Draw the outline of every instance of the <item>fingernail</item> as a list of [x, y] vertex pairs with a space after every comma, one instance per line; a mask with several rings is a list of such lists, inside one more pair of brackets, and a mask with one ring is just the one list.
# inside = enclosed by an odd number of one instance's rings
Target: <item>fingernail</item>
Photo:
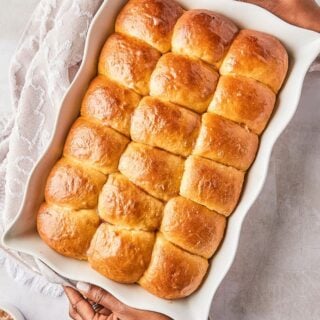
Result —
[[76, 284], [77, 289], [84, 293], [88, 293], [90, 289], [90, 284], [83, 282], [77, 282], [77, 286]]

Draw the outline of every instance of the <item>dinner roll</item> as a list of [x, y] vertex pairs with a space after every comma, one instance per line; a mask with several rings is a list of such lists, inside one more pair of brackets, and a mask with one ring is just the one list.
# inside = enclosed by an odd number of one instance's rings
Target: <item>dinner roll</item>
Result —
[[215, 12], [201, 9], [196, 9], [194, 10], [188, 10], [180, 17], [175, 26], [172, 41], [172, 50], [173, 52], [198, 58], [219, 68], [220, 64], [228, 49], [231, 43], [238, 31], [238, 27], [229, 19]]
[[245, 125], [251, 130], [257, 134], [261, 134], [265, 127], [272, 113], [275, 103], [275, 94], [266, 86], [253, 79], [239, 76], [221, 76], [212, 101], [209, 107], [208, 111], [218, 114], [226, 118]]
[[203, 206], [182, 197], [177, 197], [169, 200], [166, 205], [164, 210], [164, 214], [160, 230], [168, 240], [189, 252], [206, 258], [210, 258], [214, 254], [223, 238], [226, 225], [226, 218], [223, 216], [215, 212], [210, 210]]
[[185, 197], [205, 206], [211, 210], [214, 210], [223, 215], [228, 216], [232, 213], [239, 199], [244, 178], [244, 173], [231, 167], [225, 166], [214, 161], [194, 156], [190, 156], [185, 163], [185, 170], [182, 179], [180, 190], [180, 194]]
[[64, 206], [48, 205], [47, 203], [43, 203], [40, 208], [37, 217], [37, 229], [39, 234], [43, 241], [53, 249], [64, 256], [82, 260], [87, 260], [86, 252], [89, 247], [91, 240], [99, 225], [99, 218], [95, 210], [77, 210], [70, 209]]
[[75, 209], [94, 208], [97, 204], [99, 192], [103, 185], [106, 179], [106, 176], [98, 171], [82, 165], [81, 164], [70, 159], [62, 158], [54, 166], [49, 175], [45, 188], [45, 202]]
[[200, 116], [188, 110], [168, 102], [165, 102], [153, 97], [144, 97], [141, 101], [139, 105], [135, 110], [132, 117], [131, 134], [132, 140], [153, 146], [158, 147], [179, 155], [186, 156], [190, 154], [194, 146], [198, 133], [200, 125]]
[[241, 30], [233, 42], [221, 66], [220, 71], [221, 75], [232, 74], [236, 74], [252, 78], [268, 86], [276, 93], [279, 91], [285, 78], [288, 68], [288, 55], [285, 49], [279, 40], [268, 34], [252, 30]]
[[193, 154], [205, 157], [214, 160], [223, 164], [231, 166], [244, 171], [248, 169], [255, 157], [257, 151], [259, 140], [257, 135], [229, 120], [215, 114], [205, 113], [202, 117], [202, 122], [200, 132], [194, 149]]
[[125, 88], [113, 82], [104, 76], [99, 75], [91, 82], [82, 102], [81, 111], [81, 115], [87, 118], [91, 118], [98, 121], [102, 124], [110, 127], [125, 135], [129, 136], [131, 115], [134, 109], [138, 104], [140, 99], [139, 95], [133, 91]]
[[149, 93], [149, 80], [152, 72], [155, 67], [157, 62], [160, 57], [160, 53], [148, 45], [138, 40], [121, 34], [113, 33], [107, 40], [101, 52], [98, 67], [99, 73], [102, 74], [126, 87], [135, 91], [139, 94], [146, 95]]
[[151, 195], [162, 200], [168, 200], [179, 193], [179, 188], [184, 166], [184, 161], [181, 157], [173, 155], [165, 151], [138, 143], [133, 142], [130, 143], [120, 159], [119, 166], [120, 172], [128, 178], [128, 179]]
[[158, 97], [180, 105], [201, 113], [206, 111], [214, 93], [219, 76], [217, 72], [213, 68], [199, 60], [192, 59], [188, 57], [171, 53], [167, 53], [161, 57], [157, 64], [155, 69], [152, 74], [150, 82], [150, 95]]
[[115, 281], [123, 283], [134, 283], [142, 276], [149, 264], [154, 244], [155, 238], [154, 233], [144, 231], [123, 229], [117, 226], [113, 226], [103, 222], [99, 227], [94, 236], [88, 251], [88, 260], [91, 267], [103, 275]]
[[171, 39], [174, 26], [177, 20], [183, 13], [183, 9], [175, 1], [169, 0], [130, 0], [123, 8], [117, 18], [115, 26], [116, 33], [117, 32], [130, 35], [144, 41], [156, 49], [163, 53], [170, 50], [171, 46]]
[[64, 155], [67, 157], [73, 157], [79, 160], [84, 164], [91, 166], [105, 174], [116, 172], [117, 170], [119, 159], [129, 141], [126, 137], [112, 129], [104, 126], [99, 123], [88, 121], [83, 117], [79, 117], [71, 128], [64, 147]]
[[206, 273], [208, 266], [208, 261], [200, 256], [194, 255], [187, 252], [174, 245], [165, 239], [161, 234], [158, 234], [152, 254], [151, 262], [143, 276], [139, 281], [139, 283], [142, 287], [158, 297], [168, 299], [176, 299], [186, 297], [195, 291], [200, 285]]
[[159, 228], [162, 218], [163, 205], [162, 202], [149, 195], [137, 187], [120, 173], [115, 173], [110, 175], [99, 196], [98, 208], [99, 216], [104, 220], [112, 224], [129, 228], [151, 231]]

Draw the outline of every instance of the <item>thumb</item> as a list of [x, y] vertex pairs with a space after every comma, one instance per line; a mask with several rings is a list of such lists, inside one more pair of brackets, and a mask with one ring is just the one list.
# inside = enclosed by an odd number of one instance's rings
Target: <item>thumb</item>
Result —
[[170, 320], [170, 318], [158, 313], [147, 311], [139, 310], [128, 306], [124, 304], [108, 292], [99, 287], [78, 281], [77, 285], [77, 289], [84, 295], [89, 299], [101, 305], [115, 313], [122, 320]]
[[108, 292], [99, 287], [83, 282], [78, 282], [77, 285], [77, 289], [86, 297], [96, 303], [101, 305], [110, 310], [114, 312], [121, 312], [123, 311], [123, 307], [124, 305], [117, 299]]

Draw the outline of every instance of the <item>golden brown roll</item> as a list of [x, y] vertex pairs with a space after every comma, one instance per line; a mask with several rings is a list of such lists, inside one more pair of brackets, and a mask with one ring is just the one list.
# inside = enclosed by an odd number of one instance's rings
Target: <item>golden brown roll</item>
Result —
[[216, 212], [212, 211], [201, 205], [182, 197], [177, 197], [169, 200], [166, 205], [164, 210], [164, 214], [161, 226], [161, 231], [167, 240], [168, 240], [187, 251], [205, 258], [209, 258], [214, 254], [223, 238], [226, 225], [226, 218]]
[[87, 258], [86, 252], [89, 247], [91, 240], [99, 225], [99, 218], [95, 210], [81, 210], [77, 211], [64, 207], [60, 207], [43, 203], [40, 208], [37, 217], [37, 229], [39, 234], [43, 241], [53, 249], [62, 255], [82, 260], [86, 260]]
[[259, 135], [263, 131], [270, 117], [274, 107], [276, 97], [272, 90], [255, 80], [249, 78], [238, 76], [221, 76], [213, 99], [209, 107], [208, 112], [212, 112], [220, 115], [226, 118], [245, 125], [250, 129]]
[[79, 160], [84, 164], [91, 166], [105, 174], [116, 172], [117, 170], [119, 159], [129, 141], [126, 137], [112, 129], [104, 126], [96, 122], [90, 122], [81, 117], [75, 121], [75, 122], [71, 128], [64, 147], [64, 155], [68, 157], [73, 157]]
[[165, 102], [153, 97], [144, 97], [140, 102], [139, 106], [135, 110], [132, 117], [131, 128], [131, 136], [132, 140], [153, 146], [158, 147], [179, 155], [186, 156], [190, 154], [192, 150], [196, 140], [200, 125], [200, 117], [191, 111], [173, 104], [169, 102]]
[[169, 0], [130, 0], [121, 11], [117, 18], [114, 31], [130, 35], [144, 41], [161, 52], [169, 51], [171, 47], [171, 39], [174, 26], [177, 20], [182, 15], [183, 10], [175, 1]]
[[221, 214], [228, 216], [232, 213], [239, 199], [244, 178], [244, 172], [238, 170], [231, 167], [225, 166], [211, 160], [206, 159], [194, 156], [190, 156], [185, 163], [185, 169], [181, 183], [180, 194], [185, 197], [205, 206], [211, 210], [214, 210]]
[[155, 239], [154, 233], [136, 230], [128, 230], [115, 226], [110, 225], [106, 223], [101, 223], [92, 240], [88, 253], [88, 260], [91, 267], [103, 275], [115, 281], [123, 283], [134, 283], [140, 278], [148, 266], [150, 261]]
[[130, 130], [130, 123], [131, 115], [134, 109], [138, 104], [140, 99], [139, 95], [133, 91], [125, 88], [113, 82], [104, 76], [99, 75], [91, 82], [89, 87], [82, 102], [81, 111], [82, 116], [98, 120], [104, 125], [109, 126], [114, 129], [123, 134], [129, 136]]
[[238, 31], [238, 27], [229, 19], [215, 12], [201, 9], [202, 10], [197, 9], [193, 10], [188, 10], [180, 17], [175, 26], [172, 41], [172, 52], [190, 56], [201, 59], [208, 63], [214, 64], [218, 69], [226, 52]]
[[147, 194], [137, 187], [120, 173], [110, 174], [99, 196], [98, 207], [99, 216], [104, 220], [112, 224], [129, 228], [151, 231], [159, 228], [162, 218], [163, 205], [162, 202]]
[[71, 208], [76, 209], [94, 208], [97, 204], [99, 192], [106, 179], [105, 175], [95, 170], [88, 167], [82, 166], [77, 162], [71, 160], [71, 159], [61, 158], [52, 169], [47, 180], [45, 191], [45, 198], [46, 202]]
[[233, 42], [221, 66], [220, 71], [221, 75], [232, 74], [236, 74], [252, 78], [265, 84], [271, 88], [276, 93], [279, 91], [285, 78], [288, 68], [288, 55], [285, 49], [279, 40], [268, 34], [252, 30], [241, 30]]
[[172, 197], [177, 195], [178, 193], [184, 166], [184, 161], [181, 157], [173, 155], [165, 151], [145, 145], [133, 142], [131, 142], [121, 157], [119, 164], [119, 171], [131, 181], [138, 186], [153, 196], [162, 200], [168, 200]]
[[99, 63], [98, 67], [99, 73], [104, 75], [126, 87], [135, 90], [138, 94], [147, 95], [149, 92], [149, 80], [152, 72], [155, 67], [157, 62], [160, 57], [160, 53], [156, 50], [148, 45], [136, 39], [124, 35], [113, 33], [107, 40], [103, 48], [99, 59]]
[[254, 160], [257, 151], [259, 140], [257, 135], [231, 121], [217, 115], [208, 113], [205, 113], [202, 117], [202, 122], [200, 132], [194, 149], [193, 154], [205, 157], [227, 165], [232, 166], [238, 169], [246, 171]]
[[160, 58], [155, 69], [152, 74], [150, 82], [150, 95], [158, 97], [183, 106], [200, 113], [204, 112], [207, 108], [215, 90], [219, 75], [213, 68], [201, 61], [189, 58], [188, 57], [171, 53], [167, 53]]
[[168, 241], [160, 234], [158, 234], [152, 254], [150, 265], [139, 282], [142, 287], [158, 297], [169, 299], [176, 299], [186, 297], [195, 291], [201, 283], [206, 273], [208, 266], [208, 261], [202, 257], [191, 254], [179, 248]]

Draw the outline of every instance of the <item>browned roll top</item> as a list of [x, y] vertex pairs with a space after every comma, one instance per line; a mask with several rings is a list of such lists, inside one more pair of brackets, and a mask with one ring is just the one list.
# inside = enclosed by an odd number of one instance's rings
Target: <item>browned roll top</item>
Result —
[[208, 270], [208, 261], [222, 245], [227, 223], [227, 217], [234, 212], [241, 196], [246, 171], [254, 161], [259, 143], [259, 136], [266, 127], [274, 111], [276, 96], [285, 78], [288, 66], [288, 55], [279, 40], [270, 35], [252, 30], [240, 30], [232, 20], [218, 13], [207, 10], [185, 10], [173, 0], [130, 0], [121, 10], [116, 20], [115, 30], [104, 43], [98, 62], [98, 74], [91, 82], [83, 98], [79, 117], [70, 128], [61, 157], [53, 167], [47, 179], [44, 200], [37, 214], [37, 227], [40, 237], [53, 249], [64, 256], [87, 261], [92, 268], [109, 279], [126, 284], [137, 283], [156, 296], [167, 299], [179, 299], [189, 295], [199, 288]]
[[172, 50], [173, 52], [201, 59], [206, 62], [214, 65], [218, 69], [231, 43], [238, 31], [238, 27], [229, 19], [217, 13], [207, 10], [190, 10], [185, 12], [175, 25], [172, 43]]
[[130, 136], [130, 122], [132, 113], [140, 100], [140, 96], [133, 91], [125, 88], [111, 81], [107, 78], [100, 75], [92, 81], [83, 100], [81, 110], [81, 114], [83, 117], [95, 120], [104, 126], [113, 128], [115, 130], [127, 136]]
[[139, 281], [139, 283], [143, 288], [160, 297], [168, 299], [175, 299], [182, 298], [189, 295], [196, 290], [201, 283], [207, 271], [209, 261], [199, 256], [191, 254], [181, 249], [165, 239], [161, 234], [158, 234], [152, 254], [151, 261], [147, 270]]
[[106, 42], [101, 52], [98, 69], [100, 74], [104, 75], [124, 86], [137, 92], [138, 94], [147, 95], [149, 91], [149, 82], [151, 74], [160, 56], [159, 52], [140, 41], [122, 34], [117, 34], [115, 33], [110, 36]]
[[288, 54], [278, 39], [268, 34], [252, 30], [241, 30], [240, 32], [233, 42], [221, 66], [220, 71], [221, 75], [231, 74], [235, 74], [247, 77], [252, 78], [268, 86], [276, 93], [278, 92], [281, 87], [286, 75], [288, 67]]
[[199, 60], [197, 60], [184, 56], [171, 53], [167, 53], [161, 57], [157, 64], [155, 69], [152, 74], [150, 82], [150, 95], [155, 96], [180, 105], [200, 113], [206, 110], [212, 98], [219, 77], [217, 72], [210, 66]]
[[162, 101], [156, 98], [146, 97], [141, 100], [141, 102], [135, 110], [132, 117], [131, 134], [132, 140], [153, 146], [158, 147], [178, 155], [185, 156], [189, 155], [194, 147], [200, 126], [200, 116], [186, 109], [168, 102]]
[[169, 51], [171, 47], [171, 39], [174, 27], [178, 18], [182, 15], [183, 10], [175, 1], [169, 0], [156, 0], [152, 1], [148, 0], [131, 0], [124, 7], [119, 14], [116, 21], [115, 28], [116, 32], [126, 34], [144, 41], [151, 46], [163, 53]]

